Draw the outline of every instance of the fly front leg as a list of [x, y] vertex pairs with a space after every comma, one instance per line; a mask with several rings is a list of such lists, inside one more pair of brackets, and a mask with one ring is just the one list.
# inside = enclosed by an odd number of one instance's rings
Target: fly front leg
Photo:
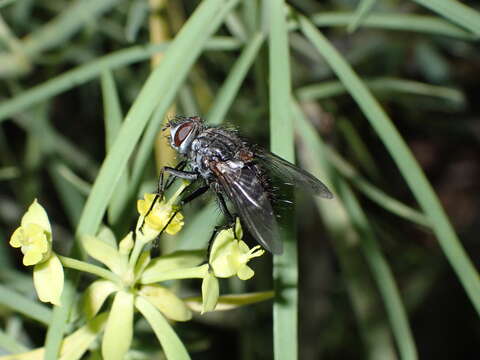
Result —
[[[192, 193], [188, 194], [185, 198], [180, 201], [180, 205], [173, 213], [167, 222], [162, 229], [158, 234], [153, 242], [151, 253], [151, 257], [154, 258], [159, 256], [159, 245], [158, 247], [160, 237], [173, 220], [177, 214], [181, 209], [184, 205], [192, 201], [206, 192], [209, 188], [208, 186], [204, 186], [194, 190]], [[187, 187], [184, 191], [188, 189]]]
[[[157, 192], [150, 206], [145, 215], [141, 225], [139, 229], [143, 235], [143, 227], [145, 223], [145, 219], [150, 213], [158, 200], [163, 197], [165, 191], [172, 185], [176, 178], [180, 178], [192, 181], [197, 180], [199, 176], [197, 172], [186, 171], [182, 170], [186, 167], [186, 161], [182, 161], [174, 168], [165, 166], [161, 169], [157, 188]], [[166, 183], [164, 183], [164, 176], [165, 172], [172, 176], [170, 180], [170, 176]]]

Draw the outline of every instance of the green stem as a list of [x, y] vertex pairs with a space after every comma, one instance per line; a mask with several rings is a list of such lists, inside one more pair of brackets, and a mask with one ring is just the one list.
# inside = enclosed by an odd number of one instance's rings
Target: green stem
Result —
[[73, 269], [93, 274], [111, 281], [117, 284], [122, 285], [122, 280], [117, 275], [110, 271], [101, 267], [82, 261], [71, 258], [64, 256], [58, 256], [63, 266]]
[[137, 239], [135, 242], [134, 248], [131, 254], [129, 261], [129, 267], [132, 269], [136, 268], [135, 267], [135, 265], [140, 255], [142, 250], [146, 243], [147, 242], [140, 241], [137, 237]]

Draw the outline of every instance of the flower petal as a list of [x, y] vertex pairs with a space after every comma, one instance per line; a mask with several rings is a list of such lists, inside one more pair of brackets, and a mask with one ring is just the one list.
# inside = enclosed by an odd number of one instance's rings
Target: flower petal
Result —
[[205, 258], [205, 250], [182, 250], [171, 253], [167, 255], [163, 255], [152, 260], [146, 269], [143, 275], [147, 277], [156, 273], [161, 273], [177, 269], [192, 267], [197, 265], [201, 263]]
[[208, 263], [197, 267], [175, 269], [162, 272], [152, 272], [148, 271], [149, 269], [145, 271], [140, 279], [140, 283], [145, 284], [149, 284], [164, 281], [178, 279], [200, 278], [204, 278], [209, 266]]
[[44, 230], [50, 234], [52, 233], [51, 227], [46, 211], [38, 202], [36, 198], [29, 207], [27, 211], [22, 218], [21, 225], [24, 226], [30, 223], [36, 224], [43, 228]]
[[119, 291], [115, 296], [106, 325], [102, 343], [102, 354], [104, 359], [113, 360], [123, 360], [125, 355], [129, 349], [131, 344], [133, 333], [133, 322], [134, 298], [133, 294], [123, 291]]
[[133, 248], [134, 246], [134, 242], [132, 232], [130, 232], [120, 241], [119, 246], [119, 250], [120, 254], [128, 256]]
[[17, 248], [21, 247], [23, 243], [23, 239], [25, 238], [25, 233], [24, 229], [20, 226], [15, 230], [10, 239], [9, 245], [15, 248]]
[[[274, 291], [264, 291], [260, 292], [237, 294], [231, 294], [219, 296], [217, 304], [214, 311], [222, 311], [234, 309], [243, 306], [248, 305], [267, 300], [271, 299], [274, 295]], [[202, 312], [202, 301], [201, 297], [191, 297], [189, 298], [184, 298], [183, 300], [189, 308], [193, 311], [198, 312]]]
[[41, 261], [43, 257], [42, 253], [38, 251], [29, 251], [25, 253], [23, 259], [23, 263], [25, 266], [29, 266], [34, 265], [41, 262]]
[[138, 296], [135, 301], [135, 305], [148, 322], [154, 331], [154, 332], [160, 343], [165, 354], [165, 359], [186, 360], [190, 360], [190, 357], [184, 345], [168, 322], [157, 309], [142, 296]]
[[118, 286], [110, 281], [106, 280], [97, 280], [90, 285], [85, 292], [83, 298], [82, 303], [82, 307], [88, 319], [89, 318], [93, 318], [98, 312], [109, 295], [118, 290]]
[[227, 229], [219, 232], [215, 238], [210, 251], [210, 261], [211, 263], [217, 258], [221, 256], [226, 252], [228, 252], [229, 247], [233, 239], [234, 241], [233, 230], [231, 229]]
[[106, 226], [102, 226], [98, 232], [96, 238], [106, 243], [115, 248], [117, 248], [117, 241], [115, 235], [112, 230], [108, 227]]
[[126, 258], [121, 256], [116, 247], [109, 244], [92, 236], [83, 236], [82, 239], [82, 243], [87, 253], [93, 258], [101, 262], [107, 266], [110, 270], [120, 276], [122, 276], [125, 271], [127, 267], [127, 262]]
[[206, 312], [214, 311], [218, 300], [219, 294], [219, 284], [218, 280], [215, 276], [212, 271], [209, 271], [203, 280], [202, 285], [202, 314]]
[[64, 282], [64, 274], [62, 264], [56, 255], [53, 252], [50, 257], [44, 262], [35, 265], [33, 272], [34, 285], [39, 298], [43, 302], [49, 302], [55, 305], [60, 305], [60, 298], [63, 290]]
[[243, 280], [247, 280], [253, 277], [254, 276], [254, 272], [249, 266], [245, 265], [244, 266], [240, 268], [237, 274], [240, 279]]
[[143, 296], [153, 305], [169, 319], [177, 321], [189, 321], [192, 317], [192, 313], [181, 299], [176, 296], [173, 292], [166, 288], [158, 285], [149, 285], [141, 287], [140, 294]]

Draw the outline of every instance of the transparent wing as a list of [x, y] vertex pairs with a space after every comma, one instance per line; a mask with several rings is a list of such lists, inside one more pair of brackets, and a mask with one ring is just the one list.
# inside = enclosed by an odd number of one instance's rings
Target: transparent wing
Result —
[[278, 228], [274, 213], [267, 193], [258, 178], [254, 165], [234, 169], [230, 169], [219, 174], [218, 179], [227, 196], [234, 204], [237, 210], [241, 220], [248, 230], [257, 241], [261, 245], [273, 254], [281, 254], [283, 251], [282, 243], [278, 236]]
[[273, 172], [273, 175], [289, 185], [309, 190], [316, 195], [329, 199], [333, 198], [333, 195], [327, 187], [327, 186], [311, 174], [280, 157], [264, 149], [255, 149], [255, 159], [261, 163], [262, 167]]

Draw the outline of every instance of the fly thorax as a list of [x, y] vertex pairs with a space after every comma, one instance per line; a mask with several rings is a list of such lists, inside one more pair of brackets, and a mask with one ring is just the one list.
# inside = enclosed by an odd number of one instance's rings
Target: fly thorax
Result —
[[244, 164], [242, 161], [230, 160], [223, 162], [219, 162], [216, 166], [217, 168], [222, 174], [229, 171], [236, 170], [243, 168]]

